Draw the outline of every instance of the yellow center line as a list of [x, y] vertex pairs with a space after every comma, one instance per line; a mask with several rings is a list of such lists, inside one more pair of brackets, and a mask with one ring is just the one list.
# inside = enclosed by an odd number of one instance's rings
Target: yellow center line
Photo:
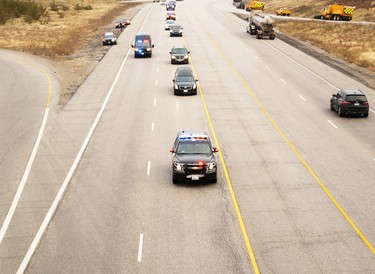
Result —
[[48, 109], [50, 105], [50, 103], [52, 91], [51, 77], [50, 76], [45, 70], [38, 66], [33, 64], [30, 65], [34, 67], [41, 72], [46, 76], [48, 83], [48, 92], [47, 101], [45, 107]]
[[[205, 97], [199, 82], [197, 84], [202, 100], [204, 108], [210, 127], [213, 136], [216, 144], [219, 151], [219, 155], [224, 173], [226, 180], [235, 209], [240, 226], [244, 239], [253, 268], [254, 272], [258, 274], [260, 273], [251, 243], [248, 235], [246, 229], [235, 194], [233, 188], [229, 174], [222, 152], [212, 120], [206, 103]], [[190, 55], [190, 62], [195, 75], [197, 75], [194, 64]], [[184, 36], [185, 44], [187, 45], [186, 40]]]
[[[373, 254], [375, 254], [375, 249], [358, 227], [330, 192], [317, 175], [303, 158], [293, 144], [284, 133], [252, 90], [246, 81], [235, 68], [230, 60], [211, 35], [203, 25], [201, 25], [201, 29], [203, 29], [205, 33], [228, 66], [243, 85], [256, 103], [269, 120], [273, 126], [285, 141], [300, 161], [309, 172], [329, 198], [344, 217]], [[259, 271], [251, 244], [248, 236], [246, 230], [236, 197], [234, 193], [232, 185], [226, 165], [220, 147], [217, 136], [206, 102], [205, 96], [199, 83], [198, 86], [202, 99], [204, 107], [214, 139], [219, 149], [219, 153], [224, 172], [231, 195], [237, 215], [249, 254], [255, 273], [259, 273]], [[191, 62], [195, 75], [196, 71], [193, 62]], [[199, 21], [196, 17], [197, 23]]]

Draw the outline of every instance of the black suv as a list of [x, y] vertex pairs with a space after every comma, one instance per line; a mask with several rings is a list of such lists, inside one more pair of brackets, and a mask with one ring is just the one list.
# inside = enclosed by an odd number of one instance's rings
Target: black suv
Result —
[[211, 146], [210, 139], [206, 133], [189, 131], [182, 131], [178, 133], [172, 149], [169, 149], [173, 156], [172, 159], [173, 181], [174, 184], [184, 181], [195, 181], [200, 182], [202, 181], [216, 183], [217, 181], [217, 164], [214, 153], [219, 151], [218, 149]]
[[197, 83], [198, 79], [195, 79], [192, 69], [188, 67], [180, 67], [176, 70], [173, 81], [174, 87], [174, 95], [183, 94], [191, 94], [196, 95], [197, 93], [197, 86], [196, 81]]
[[359, 90], [340, 90], [337, 94], [333, 94], [330, 103], [330, 109], [333, 111], [337, 111], [339, 116], [342, 116], [346, 114], [357, 114], [365, 116], [363, 117], [368, 117], [369, 111], [369, 104], [367, 99], [363, 92]]
[[182, 45], [183, 46], [173, 46], [170, 52], [169, 52], [171, 56], [171, 64], [178, 63], [183, 63], [188, 64], [189, 62], [189, 57], [190, 51], [188, 51], [186, 47]]

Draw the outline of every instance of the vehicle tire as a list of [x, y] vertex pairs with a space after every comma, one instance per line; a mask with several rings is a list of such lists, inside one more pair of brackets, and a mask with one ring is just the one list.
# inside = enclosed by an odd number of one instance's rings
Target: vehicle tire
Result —
[[174, 95], [178, 95], [178, 93], [174, 88]]
[[334, 111], [333, 103], [331, 101], [330, 103], [330, 110], [333, 111]]
[[344, 115], [344, 114], [341, 109], [341, 107], [338, 107], [338, 115], [341, 117], [345, 116]]
[[174, 178], [172, 180], [173, 184], [178, 184], [178, 180]]
[[362, 115], [366, 118], [367, 118], [369, 114], [368, 112], [367, 112]]

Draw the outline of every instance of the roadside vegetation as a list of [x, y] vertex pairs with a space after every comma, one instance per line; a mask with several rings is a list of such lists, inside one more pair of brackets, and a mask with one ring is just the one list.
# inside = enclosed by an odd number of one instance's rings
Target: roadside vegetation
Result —
[[[8, 14], [6, 22], [0, 25], [0, 48], [10, 49], [27, 52], [37, 55], [54, 59], [68, 56], [72, 54], [83, 47], [90, 39], [97, 38], [97, 43], [100, 44], [103, 26], [113, 23], [114, 19], [119, 16], [127, 9], [139, 5], [136, 3], [130, 3], [118, 4], [116, 0], [104, 0], [82, 1], [67, 0], [58, 2], [53, 0], [49, 1], [38, 1], [38, 3], [27, 0], [23, 1], [19, 0], [1, 0], [1, 3], [7, 5], [8, 9], [25, 5], [23, 12], [16, 12], [12, 15]], [[31, 17], [34, 9], [38, 10], [38, 16]]]

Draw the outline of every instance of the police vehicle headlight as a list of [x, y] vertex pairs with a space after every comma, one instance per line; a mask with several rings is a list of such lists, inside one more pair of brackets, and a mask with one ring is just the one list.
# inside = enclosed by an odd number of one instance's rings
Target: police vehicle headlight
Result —
[[184, 167], [185, 165], [181, 163], [174, 163], [174, 169], [177, 173], [178, 172], [184, 173]]
[[174, 87], [175, 89], [179, 89], [179, 87], [176, 83]]
[[215, 172], [216, 170], [216, 163], [212, 162], [214, 163], [209, 163], [206, 165], [207, 171], [208, 173]]
[[197, 87], [197, 85], [195, 83], [193, 86], [193, 89], [196, 89]]

